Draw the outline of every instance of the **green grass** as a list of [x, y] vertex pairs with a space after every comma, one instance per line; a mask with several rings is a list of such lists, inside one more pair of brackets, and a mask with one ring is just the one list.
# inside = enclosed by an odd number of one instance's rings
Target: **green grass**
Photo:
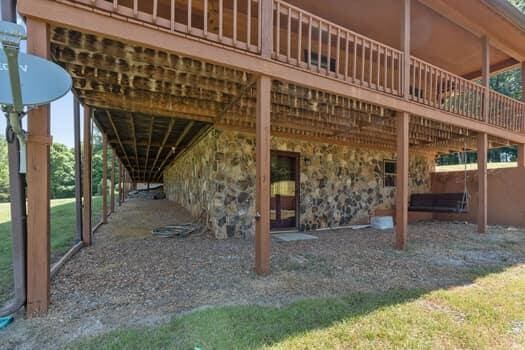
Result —
[[470, 285], [425, 293], [421, 291], [394, 291], [381, 294], [355, 294], [341, 298], [308, 300], [298, 302], [282, 308], [251, 306], [226, 307], [205, 310], [175, 318], [167, 324], [150, 328], [117, 330], [103, 335], [82, 339], [71, 345], [72, 349], [247, 349], [492, 349], [521, 349], [525, 347], [525, 265], [477, 279]]
[[[51, 201], [51, 255], [54, 260], [58, 257], [62, 256], [73, 244], [75, 240], [75, 205], [74, 198], [58, 199]], [[0, 203], [0, 303], [6, 300], [12, 292], [12, 245], [10, 215], [10, 207], [9, 203]], [[101, 197], [94, 197], [93, 204], [93, 211], [100, 212], [102, 203]]]

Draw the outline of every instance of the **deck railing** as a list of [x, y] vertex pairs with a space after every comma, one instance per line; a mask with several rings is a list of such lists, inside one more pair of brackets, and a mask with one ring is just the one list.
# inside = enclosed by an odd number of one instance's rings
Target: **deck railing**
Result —
[[259, 22], [261, 9], [259, 0], [143, 0], [71, 0], [71, 1], [130, 18], [146, 23], [155, 25], [171, 31], [184, 33], [215, 42], [256, 53], [260, 51], [260, 44], [261, 40], [259, 28]]
[[[403, 86], [404, 52], [376, 41], [280, 0], [271, 0], [273, 4], [273, 38], [272, 59], [277, 61], [365, 88], [400, 97], [404, 96]], [[262, 0], [54, 0], [62, 2], [73, 2], [157, 26], [169, 31], [182, 33], [254, 53], [261, 53], [261, 22]], [[477, 83], [453, 74], [415, 57], [410, 57], [409, 91], [408, 96], [411, 101], [464, 117], [518, 132], [525, 132], [525, 104], [490, 90], [488, 120], [484, 119], [485, 88]]]
[[351, 83], [398, 96], [402, 94], [400, 81], [403, 61], [403, 52], [368, 38], [279, 0], [274, 0], [274, 59]]

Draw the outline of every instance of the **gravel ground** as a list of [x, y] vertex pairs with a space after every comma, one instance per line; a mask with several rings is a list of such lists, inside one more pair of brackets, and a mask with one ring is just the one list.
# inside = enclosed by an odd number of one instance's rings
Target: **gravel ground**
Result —
[[490, 234], [478, 235], [474, 224], [431, 222], [414, 224], [409, 227], [409, 249], [403, 253], [393, 250], [393, 232], [368, 229], [356, 230], [346, 229], [315, 232], [319, 240], [281, 243], [274, 241], [272, 248], [272, 275], [258, 278], [253, 272], [253, 239], [232, 239], [218, 242], [204, 233], [183, 239], [151, 237], [150, 230], [157, 226], [187, 222], [190, 216], [185, 210], [166, 200], [130, 200], [111, 217], [109, 224], [102, 227], [96, 234], [94, 246], [80, 251], [59, 273], [52, 282], [52, 304], [48, 316], [30, 320], [19, 317], [12, 326], [0, 333], [0, 348], [41, 349], [56, 348], [80, 337], [102, 333], [118, 327], [150, 325], [169, 320], [173, 315], [215, 305], [250, 304], [281, 305], [304, 297], [338, 296], [360, 291], [375, 292], [403, 288], [419, 288], [427, 290], [468, 283], [488, 269], [497, 270], [525, 262], [525, 230], [497, 227], [490, 227]]

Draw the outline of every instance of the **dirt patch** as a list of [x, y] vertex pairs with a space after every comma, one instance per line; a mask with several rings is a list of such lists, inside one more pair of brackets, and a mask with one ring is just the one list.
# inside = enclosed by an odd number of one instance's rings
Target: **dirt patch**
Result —
[[511, 230], [501, 227], [490, 227], [490, 234], [480, 235], [475, 232], [475, 226], [467, 224], [431, 222], [414, 224], [409, 227], [409, 249], [401, 253], [393, 249], [394, 237], [392, 231], [360, 230], [338, 230], [317, 232], [318, 241], [272, 242], [272, 275], [258, 278], [253, 272], [253, 238], [218, 241], [204, 234], [178, 239], [152, 237], [151, 229], [164, 225], [186, 223], [190, 217], [188, 212], [168, 201], [131, 200], [110, 217], [109, 224], [102, 227], [96, 236], [94, 246], [80, 251], [59, 273], [52, 282], [52, 306], [47, 317], [30, 320], [20, 318], [11, 326], [0, 334], [0, 348], [56, 348], [82, 336], [98, 334], [120, 327], [150, 325], [166, 321], [173, 315], [208, 306], [246, 304], [281, 305], [302, 298], [346, 295], [350, 293], [419, 288], [425, 290], [468, 284], [477, 276], [525, 262], [525, 231]]

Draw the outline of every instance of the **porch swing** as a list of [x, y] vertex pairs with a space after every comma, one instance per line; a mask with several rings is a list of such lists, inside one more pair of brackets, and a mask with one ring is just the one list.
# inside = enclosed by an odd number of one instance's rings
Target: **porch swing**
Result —
[[[468, 191], [467, 182], [467, 159], [466, 144], [465, 144], [462, 163], [464, 164], [464, 188], [463, 192], [451, 193], [429, 193], [411, 194], [408, 211], [419, 212], [451, 213], [468, 213], [468, 204], [470, 196]], [[460, 162], [462, 157], [460, 156]]]

